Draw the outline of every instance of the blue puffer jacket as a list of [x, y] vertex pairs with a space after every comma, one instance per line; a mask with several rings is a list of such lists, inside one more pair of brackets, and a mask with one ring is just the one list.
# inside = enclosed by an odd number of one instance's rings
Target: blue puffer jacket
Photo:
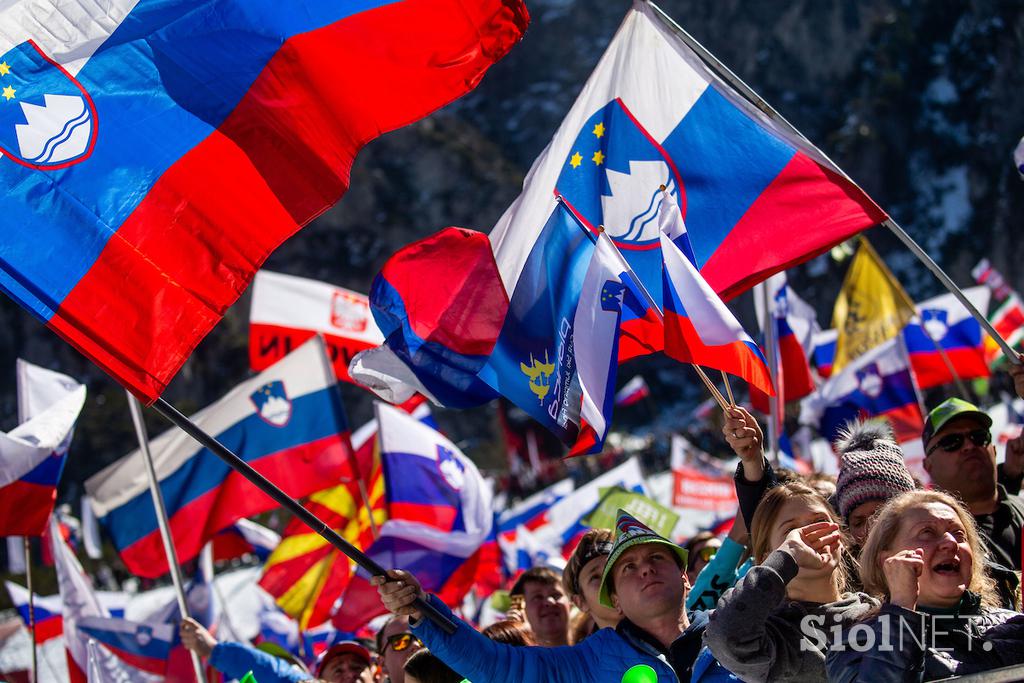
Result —
[[[422, 640], [431, 652], [469, 681], [484, 683], [620, 683], [626, 671], [637, 665], [647, 665], [656, 672], [658, 683], [680, 683], [666, 657], [650, 645], [639, 640], [633, 641], [611, 628], [602, 629], [575, 646], [563, 647], [517, 647], [494, 642], [451, 614], [450, 610], [432, 594], [428, 600], [457, 624], [457, 631], [448, 636], [430, 621], [423, 618], [411, 628], [413, 633]], [[702, 682], [736, 680], [715, 661], [705, 649], [696, 660], [693, 680]], [[707, 621], [705, 613], [696, 613], [691, 629], [703, 631]]]
[[238, 643], [222, 642], [214, 647], [209, 660], [210, 665], [230, 678], [240, 679], [247, 673], [251, 671], [257, 683], [296, 683], [313, 680], [313, 676], [303, 671], [284, 660], [252, 647]]

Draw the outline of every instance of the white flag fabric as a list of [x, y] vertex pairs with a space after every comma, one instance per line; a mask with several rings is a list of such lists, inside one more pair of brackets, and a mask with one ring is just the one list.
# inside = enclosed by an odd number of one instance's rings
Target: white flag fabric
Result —
[[1022, 137], [1015, 149], [1013, 156], [1015, 165], [1023, 181], [1024, 179], [1024, 137]]
[[87, 617], [111, 617], [109, 611], [102, 605], [81, 565], [71, 550], [64, 541], [56, 522], [51, 518], [50, 522], [49, 537], [61, 597], [63, 604], [64, 625], [63, 630], [65, 642], [69, 657], [68, 662], [69, 669], [77, 668], [77, 672], [71, 674], [73, 680], [82, 680], [86, 678], [86, 673], [89, 669], [88, 638], [79, 632], [77, 625], [78, 620]]

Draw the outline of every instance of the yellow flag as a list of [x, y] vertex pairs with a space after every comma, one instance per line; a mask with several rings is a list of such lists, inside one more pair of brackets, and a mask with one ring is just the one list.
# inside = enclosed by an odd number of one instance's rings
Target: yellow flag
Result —
[[854, 359], [880, 344], [897, 336], [915, 314], [913, 302], [866, 239], [861, 238], [860, 246], [848, 271], [834, 308], [833, 325], [838, 332], [833, 372], [837, 371]]

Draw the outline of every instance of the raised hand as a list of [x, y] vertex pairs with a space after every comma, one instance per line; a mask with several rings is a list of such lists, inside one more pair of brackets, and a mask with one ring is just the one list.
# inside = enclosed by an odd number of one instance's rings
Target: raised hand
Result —
[[889, 602], [896, 605], [912, 610], [916, 609], [919, 592], [919, 581], [924, 568], [923, 549], [901, 551], [883, 561], [883, 570], [889, 589]]
[[830, 522], [818, 522], [794, 529], [788, 533], [779, 549], [788, 551], [794, 558], [800, 568], [815, 569], [822, 569], [830, 566], [834, 566], [838, 563], [841, 540], [841, 531], [837, 524]]
[[389, 570], [386, 576], [373, 576], [370, 580], [371, 585], [377, 586], [378, 592], [386, 609], [394, 614], [408, 616], [414, 621], [422, 618], [419, 610], [412, 606], [416, 599], [425, 596], [418, 580], [411, 573], [401, 570]]
[[744, 477], [750, 482], [759, 481], [764, 475], [763, 435], [762, 430], [754, 417], [742, 407], [730, 406], [725, 409], [725, 419], [722, 431], [727, 442], [743, 463]]

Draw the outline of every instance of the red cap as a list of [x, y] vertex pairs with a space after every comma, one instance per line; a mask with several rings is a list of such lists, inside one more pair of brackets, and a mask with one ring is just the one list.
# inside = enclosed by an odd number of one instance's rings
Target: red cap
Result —
[[334, 658], [343, 654], [353, 654], [361, 658], [368, 664], [372, 663], [372, 655], [368, 649], [355, 641], [342, 641], [332, 646], [321, 655], [317, 663], [316, 672], [318, 676], [321, 674], [327, 662]]

